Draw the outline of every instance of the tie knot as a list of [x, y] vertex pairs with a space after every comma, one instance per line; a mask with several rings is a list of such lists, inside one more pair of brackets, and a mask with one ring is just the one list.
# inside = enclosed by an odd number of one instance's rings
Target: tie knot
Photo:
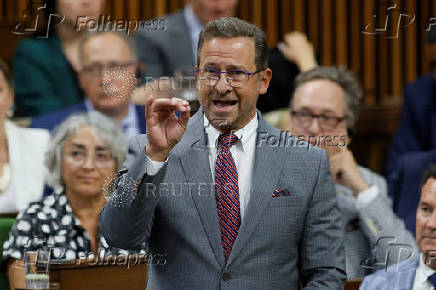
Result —
[[431, 274], [433, 275], [428, 276], [427, 280], [429, 280], [432, 284], [432, 285], [436, 287], [436, 273]]
[[221, 134], [219, 137], [219, 143], [221, 143], [222, 147], [226, 149], [229, 149], [238, 139], [238, 137], [234, 134]]

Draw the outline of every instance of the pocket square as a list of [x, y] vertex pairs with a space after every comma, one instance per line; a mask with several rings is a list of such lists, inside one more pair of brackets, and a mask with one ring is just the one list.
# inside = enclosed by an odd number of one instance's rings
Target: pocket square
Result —
[[289, 196], [291, 195], [289, 191], [290, 190], [285, 189], [279, 190], [280, 189], [275, 189], [272, 194], [272, 197]]

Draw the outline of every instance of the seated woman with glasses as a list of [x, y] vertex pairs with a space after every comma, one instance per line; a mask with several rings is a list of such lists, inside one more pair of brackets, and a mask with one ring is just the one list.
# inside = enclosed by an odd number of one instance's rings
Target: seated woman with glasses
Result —
[[103, 190], [121, 167], [125, 159], [127, 148], [127, 144], [123, 135], [118, 126], [110, 119], [97, 112], [71, 116], [58, 126], [52, 134], [45, 162], [49, 172], [48, 182], [56, 191], [50, 196], [46, 197], [40, 202], [31, 203], [28, 208], [20, 213], [9, 235], [9, 239], [4, 243], [2, 267], [8, 265], [11, 286], [24, 281], [23, 257], [25, 251], [34, 251], [42, 249], [51, 251], [51, 258], [69, 260], [114, 256], [120, 254], [126, 255], [130, 252], [108, 246], [104, 238], [99, 232], [98, 216], [106, 200]]

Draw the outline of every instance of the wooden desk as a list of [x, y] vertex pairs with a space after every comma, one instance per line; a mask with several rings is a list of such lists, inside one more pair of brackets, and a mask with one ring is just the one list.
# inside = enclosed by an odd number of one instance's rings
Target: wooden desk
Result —
[[0, 218], [17, 218], [15, 217], [19, 214], [17, 212], [13, 212], [11, 213], [0, 213]]
[[359, 290], [359, 287], [363, 280], [364, 279], [349, 279], [351, 280], [347, 280], [345, 285], [344, 290]]
[[50, 265], [50, 283], [60, 283], [60, 290], [93, 290], [91, 289], [120, 290], [126, 289], [133, 290], [144, 290], [146, 284], [147, 264], [139, 264], [127, 266], [120, 266], [111, 264], [109, 265], [97, 265], [85, 263], [77, 264], [66, 264]]

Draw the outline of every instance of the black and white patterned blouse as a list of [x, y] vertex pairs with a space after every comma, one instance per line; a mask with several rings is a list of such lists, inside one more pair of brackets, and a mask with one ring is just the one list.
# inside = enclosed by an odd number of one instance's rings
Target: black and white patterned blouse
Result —
[[[46, 197], [40, 202], [31, 203], [28, 207], [18, 215], [16, 221], [9, 234], [9, 239], [3, 244], [3, 266], [10, 259], [22, 259], [25, 251], [35, 251], [38, 249], [52, 250], [51, 258], [56, 259], [72, 260], [92, 257], [91, 244], [89, 234], [81, 225], [79, 219], [75, 217], [64, 193], [58, 194], [54, 193]], [[99, 256], [135, 254], [135, 252], [120, 249], [108, 246], [103, 236], [99, 230], [98, 237], [98, 252]], [[145, 249], [141, 249], [137, 254], [145, 254]]]

